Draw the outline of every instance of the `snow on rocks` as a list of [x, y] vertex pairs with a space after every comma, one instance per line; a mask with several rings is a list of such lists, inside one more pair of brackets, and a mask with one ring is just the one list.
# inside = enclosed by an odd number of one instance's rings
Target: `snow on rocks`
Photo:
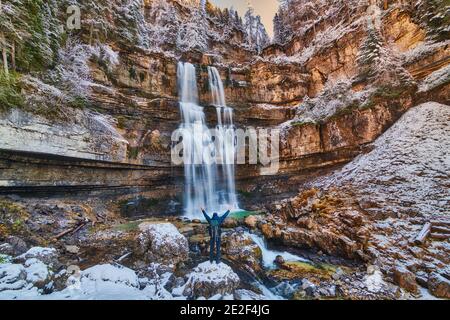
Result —
[[379, 269], [373, 266], [369, 266], [368, 270], [368, 274], [366, 276], [364, 281], [367, 288], [369, 292], [373, 293], [377, 293], [381, 291], [382, 291], [385, 286], [385, 283], [383, 279], [383, 275]]
[[183, 294], [188, 297], [196, 298], [201, 297], [209, 298], [218, 294], [223, 295], [232, 294], [239, 284], [240, 280], [237, 274], [227, 265], [223, 263], [217, 264], [208, 261], [198, 265], [192, 272], [188, 274], [188, 280], [184, 287]]
[[39, 260], [35, 258], [27, 259], [25, 263], [26, 278], [27, 282], [31, 283], [35, 286], [41, 288], [45, 286], [49, 282], [51, 274], [46, 264]]
[[52, 248], [38, 247], [33, 247], [23, 254], [18, 256], [19, 257], [14, 258], [14, 261], [17, 262], [24, 263], [26, 260], [34, 258], [39, 260], [48, 265], [49, 265], [53, 264], [57, 262], [58, 253], [57, 253], [56, 249]]
[[85, 270], [81, 274], [81, 282], [97, 281], [110, 282], [117, 284], [122, 284], [128, 286], [137, 288], [139, 285], [138, 277], [134, 271], [128, 268], [119, 266], [115, 266], [108, 264], [103, 264], [94, 266]]
[[11, 264], [0, 264], [0, 298], [2, 291], [11, 290], [18, 290], [24, 288], [27, 284], [26, 280], [27, 274], [25, 269], [22, 265], [18, 264]]
[[139, 228], [141, 232], [138, 237], [139, 244], [139, 248], [149, 261], [167, 264], [176, 264], [187, 259], [189, 251], [188, 241], [177, 229], [172, 223], [148, 223], [146, 222], [139, 225]]
[[145, 300], [149, 298], [139, 288], [139, 281], [135, 272], [129, 268], [107, 264], [93, 266], [83, 271], [77, 276], [71, 276], [68, 280], [68, 286], [64, 290], [47, 295], [43, 295], [38, 298], [42, 299], [56, 299], [79, 300]]
[[234, 294], [234, 298], [237, 300], [256, 300], [254, 301], [263, 300], [267, 300], [267, 297], [261, 294], [256, 293], [252, 291], [244, 289], [237, 289]]
[[442, 298], [450, 299], [450, 279], [447, 278], [435, 272], [429, 276], [428, 282], [428, 286], [430, 291], [434, 296]]

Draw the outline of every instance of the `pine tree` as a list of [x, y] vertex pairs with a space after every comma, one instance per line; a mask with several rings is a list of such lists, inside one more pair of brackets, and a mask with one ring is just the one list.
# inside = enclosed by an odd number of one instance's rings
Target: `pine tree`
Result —
[[148, 31], [143, 13], [143, 4], [142, 0], [121, 0], [115, 11], [117, 14], [116, 16], [118, 28], [117, 32], [124, 42], [129, 45], [136, 45], [145, 48], [149, 48], [149, 42]]
[[60, 9], [56, 1], [54, 0], [45, 1], [41, 0], [12, 0], [3, 4], [1, 17], [0, 18], [0, 35], [3, 45], [2, 51], [4, 59], [9, 54], [12, 66], [16, 65], [16, 59], [18, 68], [25, 71], [34, 70], [41, 70], [52, 65], [55, 60], [61, 36], [58, 26], [57, 13]]
[[268, 35], [264, 26], [261, 21], [261, 17], [259, 15], [255, 16], [253, 7], [249, 5], [247, 12], [245, 13], [244, 22], [244, 30], [246, 34], [246, 45], [253, 50], [257, 51], [259, 54], [262, 50], [262, 49], [270, 43], [270, 39]]
[[439, 41], [443, 41], [450, 38], [450, 8], [448, 2], [440, 0], [420, 0], [416, 2], [415, 7], [413, 11], [417, 17], [419, 19], [425, 23], [427, 27], [429, 35], [433, 38]]
[[377, 70], [377, 66], [381, 58], [383, 48], [382, 39], [380, 33], [373, 26], [369, 26], [367, 36], [365, 40], [360, 47], [360, 51], [357, 58], [357, 62], [360, 68], [362, 75], [368, 77], [372, 77], [376, 75]]
[[244, 29], [246, 33], [246, 43], [252, 48], [254, 44], [255, 24], [254, 10], [253, 7], [249, 5], [247, 10], [244, 16]]
[[151, 47], [162, 48], [166, 47], [172, 44], [176, 43], [178, 34], [179, 24], [177, 13], [174, 7], [165, 0], [154, 0], [151, 5], [147, 19], [149, 20], [148, 22], [149, 36]]
[[208, 36], [207, 32], [209, 28], [205, 13], [197, 9], [193, 8], [191, 14], [191, 19], [181, 25], [178, 32], [177, 41], [177, 48], [183, 51], [189, 51], [195, 49], [202, 51], [206, 51], [208, 47]]

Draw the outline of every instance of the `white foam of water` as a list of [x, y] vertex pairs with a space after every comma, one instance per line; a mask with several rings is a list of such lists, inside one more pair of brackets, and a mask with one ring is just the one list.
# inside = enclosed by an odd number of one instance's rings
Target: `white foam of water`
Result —
[[250, 234], [250, 236], [255, 243], [261, 248], [262, 254], [263, 264], [265, 268], [274, 268], [275, 266], [274, 260], [278, 255], [282, 256], [285, 261], [289, 261], [293, 262], [298, 261], [304, 262], [308, 262], [308, 260], [290, 253], [285, 251], [278, 251], [269, 249], [263, 237], [255, 234]]

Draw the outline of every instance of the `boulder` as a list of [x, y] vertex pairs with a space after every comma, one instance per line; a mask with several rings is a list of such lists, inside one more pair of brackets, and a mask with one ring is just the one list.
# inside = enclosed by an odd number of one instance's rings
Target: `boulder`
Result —
[[413, 293], [418, 293], [419, 289], [417, 283], [415, 279], [415, 275], [404, 267], [402, 266], [397, 266], [394, 268], [393, 275], [393, 279], [396, 284], [401, 287]]
[[87, 269], [81, 272], [81, 283], [85, 284], [89, 282], [110, 282], [116, 284], [121, 284], [129, 287], [138, 288], [139, 284], [138, 277], [134, 271], [128, 268], [119, 266], [114, 266], [110, 264], [103, 264], [101, 265], [97, 265]]
[[35, 258], [27, 259], [24, 265], [26, 273], [26, 278], [27, 282], [31, 283], [35, 286], [39, 288], [44, 288], [51, 280], [51, 273], [48, 268], [46, 264], [39, 260]]
[[250, 215], [245, 218], [244, 222], [246, 226], [252, 229], [255, 229], [257, 227], [258, 219], [256, 216], [252, 215]]
[[78, 254], [80, 250], [80, 248], [78, 246], [74, 245], [69, 245], [65, 246], [65, 249], [68, 253], [73, 254]]
[[16, 256], [25, 253], [28, 249], [28, 247], [24, 240], [16, 236], [9, 236], [6, 240], [7, 243], [11, 245], [12, 249], [12, 256]]
[[0, 245], [0, 255], [13, 256], [14, 254], [14, 250], [12, 246], [8, 243], [4, 243]]
[[236, 288], [239, 286], [240, 280], [237, 274], [227, 265], [223, 263], [217, 264], [208, 261], [198, 265], [192, 272], [188, 274], [188, 279], [184, 288], [183, 294], [190, 298], [195, 298], [202, 297], [209, 298], [218, 294], [225, 295], [233, 294]]
[[274, 261], [275, 264], [279, 266], [281, 266], [285, 263], [285, 259], [280, 255], [277, 255]]
[[428, 283], [428, 287], [431, 293], [436, 297], [450, 299], [450, 280], [443, 276], [437, 273], [433, 273], [429, 276]]
[[27, 274], [25, 269], [23, 265], [17, 264], [0, 264], [0, 292], [7, 290], [18, 290], [24, 288], [27, 284], [26, 278]]
[[34, 247], [32, 248], [31, 248], [26, 252], [14, 258], [14, 261], [17, 262], [21, 263], [25, 263], [26, 260], [34, 258], [39, 260], [45, 264], [51, 266], [57, 263], [58, 261], [58, 255], [57, 250], [53, 248], [38, 247]]
[[339, 267], [338, 267], [335, 272], [332, 276], [333, 279], [337, 281], [338, 280], [344, 275], [344, 271]]
[[316, 291], [317, 288], [316, 285], [315, 285], [307, 279], [304, 279], [302, 282], [301, 288], [305, 291], [308, 296], [313, 296]]
[[231, 229], [232, 228], [237, 228], [235, 227], [239, 226], [239, 221], [234, 218], [226, 218], [222, 225], [223, 228]]
[[240, 266], [245, 270], [252, 274], [256, 274], [262, 271], [261, 265], [262, 259], [262, 253], [260, 248], [253, 240], [249, 234], [244, 232], [235, 231], [233, 232], [229, 232], [224, 235], [222, 241], [222, 251], [226, 258], [236, 264]]
[[[108, 264], [101, 265], [96, 265], [81, 272], [81, 276], [78, 282], [75, 280], [72, 285], [60, 293], [63, 297], [67, 295], [71, 298], [80, 299], [120, 300], [139, 300], [148, 299], [144, 292], [139, 290], [139, 280], [135, 271], [125, 267]], [[59, 297], [57, 292], [55, 297]]]
[[138, 226], [141, 232], [138, 237], [139, 249], [149, 262], [156, 262], [164, 264], [176, 264], [187, 259], [189, 251], [188, 241], [177, 229], [172, 223], [143, 223]]

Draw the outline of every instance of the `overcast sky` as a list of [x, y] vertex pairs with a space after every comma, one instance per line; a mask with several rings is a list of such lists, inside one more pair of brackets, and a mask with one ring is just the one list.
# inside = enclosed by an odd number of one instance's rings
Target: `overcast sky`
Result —
[[[253, 6], [256, 14], [260, 15], [268, 33], [272, 37], [273, 35], [273, 18], [278, 8], [278, 0], [250, 0]], [[247, 8], [247, 0], [209, 0], [214, 4], [224, 8], [233, 6], [235, 10], [237, 10], [243, 18], [245, 12]]]

